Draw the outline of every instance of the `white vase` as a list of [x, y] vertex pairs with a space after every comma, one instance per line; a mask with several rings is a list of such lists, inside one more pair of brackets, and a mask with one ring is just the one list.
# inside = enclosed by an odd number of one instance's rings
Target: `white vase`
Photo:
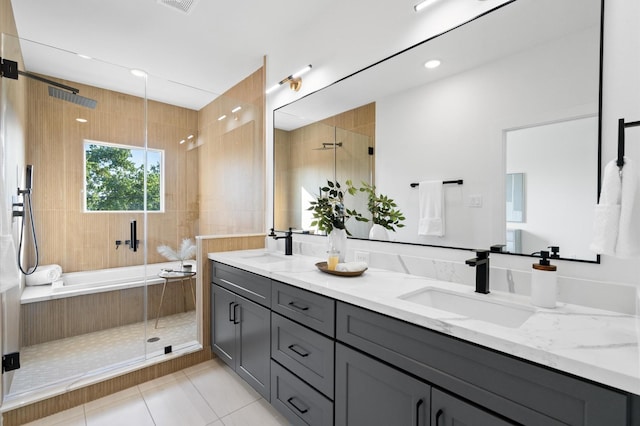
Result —
[[388, 241], [389, 241], [389, 235], [388, 230], [381, 225], [377, 224], [373, 224], [373, 225], [370, 230], [369, 235], [369, 239], [373, 240]]
[[339, 252], [339, 262], [344, 262], [346, 252], [347, 234], [345, 229], [341, 229], [333, 228], [331, 232], [328, 234], [329, 246], [329, 250], [334, 250]]

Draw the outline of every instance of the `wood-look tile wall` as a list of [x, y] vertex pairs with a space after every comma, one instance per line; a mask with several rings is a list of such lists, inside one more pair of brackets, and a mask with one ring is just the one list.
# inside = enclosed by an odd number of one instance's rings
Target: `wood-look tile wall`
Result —
[[[22, 305], [20, 326], [21, 336], [21, 347], [33, 345], [50, 341], [141, 322], [144, 316], [144, 287], [133, 288], [31, 303]], [[188, 282], [184, 281], [184, 293], [180, 282], [172, 282], [167, 285], [161, 311], [161, 317], [195, 309]], [[147, 286], [147, 319], [153, 324], [157, 315], [163, 284]], [[191, 284], [195, 288], [195, 278]]]
[[[67, 272], [99, 269], [140, 264], [144, 262], [144, 249], [134, 252], [124, 247], [116, 248], [115, 241], [129, 239], [129, 222], [135, 218], [141, 225], [145, 216], [141, 213], [84, 212], [84, 141], [89, 140], [143, 147], [145, 139], [145, 113], [144, 100], [137, 97], [67, 81], [61, 82], [80, 89], [80, 95], [97, 100], [97, 108], [92, 110], [48, 96], [46, 84], [30, 79], [28, 91], [27, 163], [34, 165], [33, 202], [41, 265], [58, 264]], [[175, 247], [185, 238], [194, 238], [198, 231], [198, 168], [197, 151], [178, 143], [189, 134], [197, 132], [199, 114], [195, 111], [148, 100], [148, 147], [164, 150], [164, 212], [147, 214], [147, 254], [149, 263], [165, 261], [156, 251], [157, 245], [166, 244]], [[144, 240], [143, 229], [140, 225], [138, 239]], [[76, 122], [77, 117], [87, 118], [87, 123]]]
[[[264, 66], [201, 110], [198, 115], [199, 129], [198, 147], [200, 180], [200, 206], [199, 215], [201, 235], [220, 235], [264, 232], [265, 204], [265, 148], [264, 125]], [[230, 111], [240, 105], [241, 110], [236, 113]], [[225, 114], [226, 118], [219, 120]]]

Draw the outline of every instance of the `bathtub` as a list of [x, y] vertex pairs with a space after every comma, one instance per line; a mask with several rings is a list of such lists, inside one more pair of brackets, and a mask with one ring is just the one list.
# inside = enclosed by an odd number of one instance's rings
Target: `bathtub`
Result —
[[[68, 273], [62, 274], [61, 279], [53, 283], [52, 288], [52, 293], [57, 293], [74, 292], [91, 289], [96, 292], [105, 291], [142, 286], [145, 284], [145, 276], [147, 285], [162, 283], [164, 280], [157, 276], [162, 269], [179, 269], [180, 265], [176, 260], [172, 262], [168, 262], [134, 266]], [[192, 265], [193, 271], [195, 271], [195, 262], [184, 262]]]

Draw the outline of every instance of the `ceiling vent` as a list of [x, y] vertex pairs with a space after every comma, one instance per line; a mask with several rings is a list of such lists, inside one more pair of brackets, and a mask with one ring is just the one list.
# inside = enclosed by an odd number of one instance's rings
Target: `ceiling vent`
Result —
[[188, 14], [198, 2], [198, 0], [157, 0], [158, 3], [177, 9], [186, 14]]

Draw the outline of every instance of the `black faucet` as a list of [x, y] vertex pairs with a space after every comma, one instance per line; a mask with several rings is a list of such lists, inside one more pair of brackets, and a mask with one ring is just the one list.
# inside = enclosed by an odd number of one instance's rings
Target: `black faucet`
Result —
[[289, 230], [285, 232], [285, 236], [277, 236], [275, 233], [274, 228], [271, 228], [271, 233], [268, 235], [276, 240], [281, 239], [285, 239], [285, 255], [292, 255], [293, 247], [292, 228], [289, 228]]
[[476, 258], [466, 260], [465, 263], [468, 265], [476, 268], [476, 287], [475, 291], [479, 293], [485, 294], [489, 293], [489, 272], [490, 268], [489, 257], [490, 250], [485, 250], [480, 249], [476, 251]]

